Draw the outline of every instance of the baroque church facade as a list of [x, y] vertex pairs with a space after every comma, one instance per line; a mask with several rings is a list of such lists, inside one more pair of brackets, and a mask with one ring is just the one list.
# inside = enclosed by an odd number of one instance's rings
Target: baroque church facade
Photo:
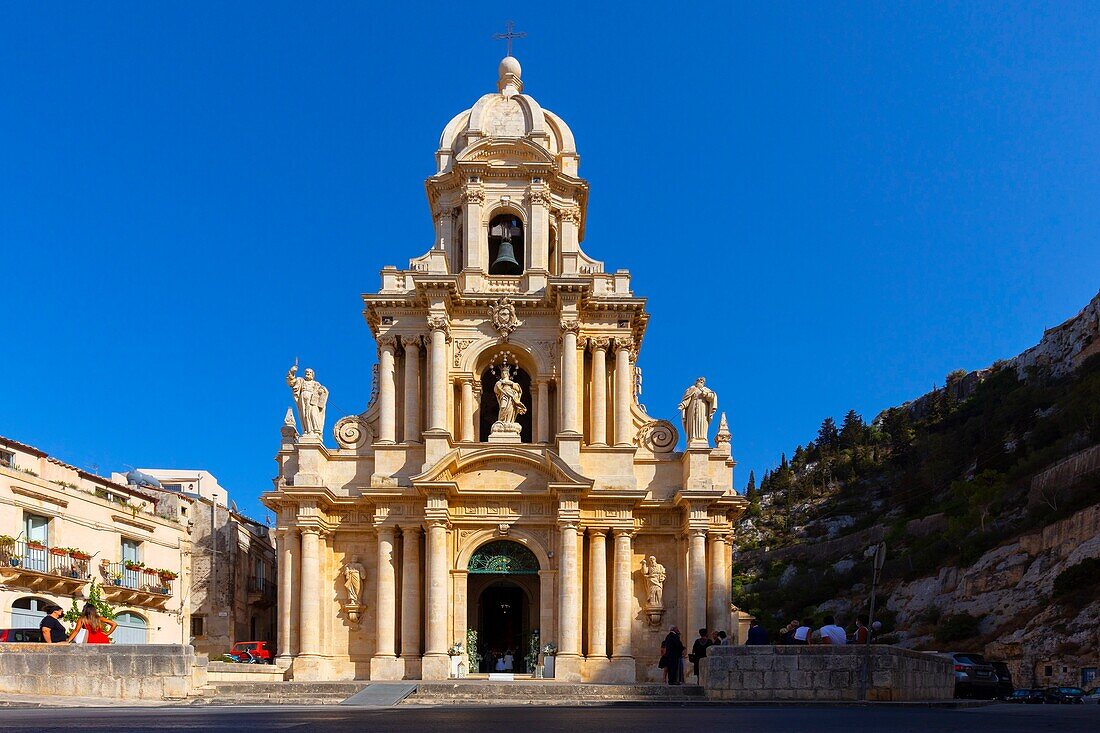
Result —
[[[288, 374], [302, 429], [287, 412], [274, 489], [261, 498], [277, 515], [279, 577], [278, 654], [295, 679], [435, 679], [493, 669], [494, 657], [511, 653], [514, 672], [531, 672], [530, 650], [554, 644], [556, 679], [601, 682], [658, 680], [659, 643], [670, 625], [678, 624], [688, 644], [699, 627], [731, 630], [731, 532], [746, 503], [734, 490], [731, 439], [724, 416], [712, 431], [717, 397], [700, 381], [682, 397], [682, 426], [650, 417], [638, 401], [638, 358], [649, 316], [625, 269], [610, 271], [582, 250], [589, 185], [578, 173], [579, 155], [566, 122], [523, 92], [520, 64], [510, 56], [501, 61], [497, 88], [446, 124], [436, 155], [436, 173], [425, 182], [436, 235], [431, 249], [402, 269], [386, 266], [379, 292], [363, 295], [364, 315], [380, 354], [368, 408], [334, 423], [336, 450], [322, 443], [327, 391], [309, 374]], [[676, 451], [683, 427], [687, 448]]]

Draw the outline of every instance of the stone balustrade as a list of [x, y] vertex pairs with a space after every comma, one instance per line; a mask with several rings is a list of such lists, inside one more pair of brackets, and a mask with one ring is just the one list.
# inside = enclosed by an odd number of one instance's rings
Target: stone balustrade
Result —
[[[738, 646], [710, 647], [702, 666], [702, 680], [708, 698], [722, 700], [798, 701], [899, 701], [944, 700], [953, 698], [954, 686], [953, 662], [947, 657], [881, 645], [861, 646], [794, 645], [790, 646]], [[865, 698], [860, 697], [865, 684]]]
[[0, 694], [59, 695], [127, 700], [164, 700], [183, 699], [197, 693], [207, 684], [206, 673], [207, 659], [205, 655], [196, 657], [193, 647], [182, 645], [109, 645], [10, 643], [0, 645]]

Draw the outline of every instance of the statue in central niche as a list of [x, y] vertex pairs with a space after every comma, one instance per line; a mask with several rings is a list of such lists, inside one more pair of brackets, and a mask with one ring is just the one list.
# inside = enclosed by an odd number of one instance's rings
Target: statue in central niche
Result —
[[494, 387], [494, 393], [498, 402], [498, 420], [493, 423], [488, 442], [517, 443], [521, 441], [522, 426], [517, 422], [517, 418], [528, 411], [522, 400], [523, 393], [521, 385], [512, 379], [510, 366], [505, 362], [500, 368], [500, 377]]
[[498, 414], [498, 421], [502, 423], [515, 423], [518, 416], [526, 413], [526, 407], [522, 402], [522, 389], [520, 385], [511, 379], [509, 367], [505, 364], [501, 369], [501, 376], [494, 388], [494, 393], [497, 398], [499, 407]]

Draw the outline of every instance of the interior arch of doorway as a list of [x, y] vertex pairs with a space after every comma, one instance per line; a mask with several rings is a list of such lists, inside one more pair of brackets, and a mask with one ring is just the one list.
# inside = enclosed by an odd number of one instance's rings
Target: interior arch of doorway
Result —
[[461, 542], [456, 555], [454, 570], [466, 570], [474, 553], [481, 547], [493, 541], [503, 540], [516, 542], [531, 551], [535, 556], [538, 562], [540, 570], [547, 570], [551, 568], [550, 558], [548, 548], [543, 547], [541, 540], [532, 533], [522, 528], [513, 526], [509, 528], [508, 534], [504, 536], [495, 528], [487, 528], [478, 530]]

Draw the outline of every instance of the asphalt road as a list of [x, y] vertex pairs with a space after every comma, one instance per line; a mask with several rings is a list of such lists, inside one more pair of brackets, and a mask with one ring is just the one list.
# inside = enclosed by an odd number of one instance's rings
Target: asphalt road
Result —
[[1100, 706], [1028, 706], [998, 705], [970, 709], [821, 707], [715, 707], [677, 708], [611, 706], [593, 707], [406, 707], [370, 709], [329, 706], [324, 707], [74, 708], [0, 709], [0, 731], [7, 733], [163, 733], [167, 731], [202, 731], [206, 733], [241, 733], [245, 731], [285, 731], [307, 733], [360, 733], [474, 731], [537, 733], [543, 731], [617, 731], [645, 733], [697, 733], [710, 731], [820, 733], [862, 733], [869, 731], [980, 733], [1020, 733], [1100, 731]]

